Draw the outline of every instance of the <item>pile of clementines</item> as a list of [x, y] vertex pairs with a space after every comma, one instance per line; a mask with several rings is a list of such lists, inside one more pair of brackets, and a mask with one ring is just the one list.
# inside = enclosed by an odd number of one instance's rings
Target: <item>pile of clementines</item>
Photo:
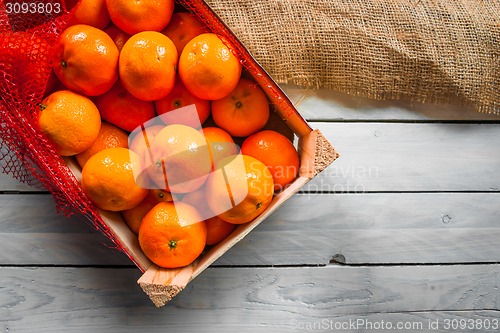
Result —
[[298, 175], [299, 157], [291, 139], [267, 127], [271, 114], [269, 102], [261, 87], [246, 76], [238, 57], [232, 53], [229, 42], [211, 32], [196, 16], [175, 6], [173, 0], [81, 0], [71, 21], [54, 48], [53, 73], [48, 85], [46, 96], [40, 104], [39, 127], [61, 156], [73, 156], [82, 169], [81, 185], [84, 192], [100, 209], [120, 212], [130, 229], [138, 235], [139, 243], [146, 256], [159, 266], [168, 268], [181, 267], [192, 263], [206, 248], [222, 241], [240, 224], [252, 221], [267, 208], [275, 194], [287, 186]]

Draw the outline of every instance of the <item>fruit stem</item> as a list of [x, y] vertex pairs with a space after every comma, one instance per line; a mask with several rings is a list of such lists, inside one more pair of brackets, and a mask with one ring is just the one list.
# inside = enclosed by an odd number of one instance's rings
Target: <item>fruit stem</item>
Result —
[[170, 246], [170, 250], [172, 250], [176, 248], [177, 242], [176, 240], [170, 240], [168, 243], [169, 248]]
[[47, 105], [41, 104], [40, 102], [39, 106], [42, 111], [46, 109]]
[[63, 68], [67, 68], [67, 62], [65, 60], [61, 60], [61, 65]]
[[241, 101], [237, 101], [235, 105], [237, 109], [240, 109], [243, 105]]
[[257, 203], [256, 208], [258, 209], [262, 206], [262, 202], [258, 202], [260, 203]]

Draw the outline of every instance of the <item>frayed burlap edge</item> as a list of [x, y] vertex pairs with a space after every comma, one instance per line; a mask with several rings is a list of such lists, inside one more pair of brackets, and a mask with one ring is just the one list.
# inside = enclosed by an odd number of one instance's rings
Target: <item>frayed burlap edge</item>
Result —
[[341, 1], [329, 0], [205, 0], [223, 20], [276, 82], [284, 84], [290, 83], [309, 88], [326, 88], [351, 95], [382, 100], [403, 99], [416, 102], [464, 105], [484, 113], [500, 113], [500, 27], [500, 1], [460, 0], [453, 1], [443, 0], [345, 0]]

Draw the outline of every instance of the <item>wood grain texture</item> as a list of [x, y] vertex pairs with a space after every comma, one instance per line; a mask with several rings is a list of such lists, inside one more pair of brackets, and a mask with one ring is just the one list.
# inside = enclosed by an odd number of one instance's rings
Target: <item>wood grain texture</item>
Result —
[[254, 264], [259, 262], [277, 264], [326, 264], [336, 255], [341, 255], [346, 263], [356, 264], [399, 263], [499, 262], [500, 252], [497, 245], [500, 238], [497, 203], [500, 199], [500, 193], [379, 193], [371, 194], [297, 195], [285, 204], [263, 224], [216, 262], [221, 265]]
[[[346, 330], [333, 330], [335, 324], [353, 321], [422, 324], [422, 331], [429, 331], [429, 324], [439, 321], [440, 326], [434, 332], [468, 332], [472, 329], [444, 329], [444, 320], [500, 320], [500, 284], [498, 205], [500, 197], [500, 148], [496, 143], [500, 138], [500, 116], [479, 114], [459, 107], [373, 101], [355, 98], [326, 91], [299, 91], [285, 88], [304, 117], [315, 121], [310, 125], [320, 129], [342, 156], [302, 191], [321, 192], [295, 195], [232, 249], [194, 280], [164, 308], [156, 309], [137, 283], [141, 273], [124, 255], [113, 249], [107, 239], [78, 217], [66, 218], [56, 214], [53, 201], [48, 194], [0, 194], [0, 331], [5, 332], [236, 332], [369, 331], [364, 326]], [[0, 193], [37, 191], [4, 175], [0, 175]], [[328, 264], [333, 259], [348, 265]]]
[[[340, 154], [340, 158], [306, 186], [307, 191], [326, 192], [402, 191], [500, 191], [500, 145], [492, 144], [500, 140], [500, 124], [445, 124], [439, 123], [425, 124], [403, 123], [334, 123], [314, 122], [313, 127], [319, 128]], [[0, 176], [0, 190], [22, 189], [5, 175]]]
[[302, 116], [309, 121], [327, 120], [332, 121], [352, 120], [359, 121], [367, 120], [372, 121], [466, 121], [500, 121], [500, 115], [480, 113], [474, 111], [470, 108], [456, 105], [434, 105], [422, 103], [403, 101], [379, 101], [371, 99], [358, 97], [332, 91], [328, 89], [306, 89], [290, 84], [282, 85], [283, 90], [294, 104]]
[[351, 123], [313, 123], [315, 127], [319, 128], [340, 154], [340, 158], [311, 181], [305, 188], [310, 191], [325, 192], [406, 191], [498, 191], [500, 187], [500, 145], [494, 144], [500, 140], [500, 124], [434, 124]]
[[210, 268], [197, 277], [186, 289], [163, 308], [157, 310], [135, 283], [140, 274], [134, 269], [60, 268], [0, 268], [0, 311], [0, 328], [4, 332], [117, 332], [130, 331], [153, 332], [274, 332], [305, 331], [304, 326], [324, 322], [339, 322], [353, 320], [401, 322], [421, 322], [426, 325], [431, 320], [474, 318], [495, 320], [500, 318], [497, 290], [499, 286], [499, 269], [498, 265], [484, 266], [457, 266], [371, 267], [341, 267], [337, 266], [294, 268]]
[[[301, 194], [295, 195], [241, 241], [216, 261], [215, 265], [325, 265], [336, 255], [342, 255], [347, 264], [405, 263], [498, 262], [500, 257], [498, 214], [497, 204], [500, 200], [500, 193], [362, 193], [356, 194]], [[0, 265], [132, 265], [122, 253], [110, 248], [111, 242], [78, 217], [67, 218], [56, 214], [50, 195], [0, 195]]]

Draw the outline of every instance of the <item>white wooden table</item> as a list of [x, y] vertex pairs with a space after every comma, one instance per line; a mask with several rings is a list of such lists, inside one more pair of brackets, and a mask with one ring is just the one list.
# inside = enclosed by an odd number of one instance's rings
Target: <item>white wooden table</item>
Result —
[[500, 330], [500, 209], [500, 116], [480, 114], [458, 107], [370, 101], [321, 90], [314, 92], [284, 85], [285, 90], [314, 128], [320, 128], [342, 156], [305, 188], [195, 280], [164, 308], [156, 309], [136, 283], [141, 274], [122, 253], [110, 248], [110, 242], [78, 217], [68, 218], [57, 215], [50, 194], [29, 188], [1, 174], [0, 183], [0, 332], [202, 332], [375, 331], [393, 331], [404, 328], [414, 332], [488, 332]]

